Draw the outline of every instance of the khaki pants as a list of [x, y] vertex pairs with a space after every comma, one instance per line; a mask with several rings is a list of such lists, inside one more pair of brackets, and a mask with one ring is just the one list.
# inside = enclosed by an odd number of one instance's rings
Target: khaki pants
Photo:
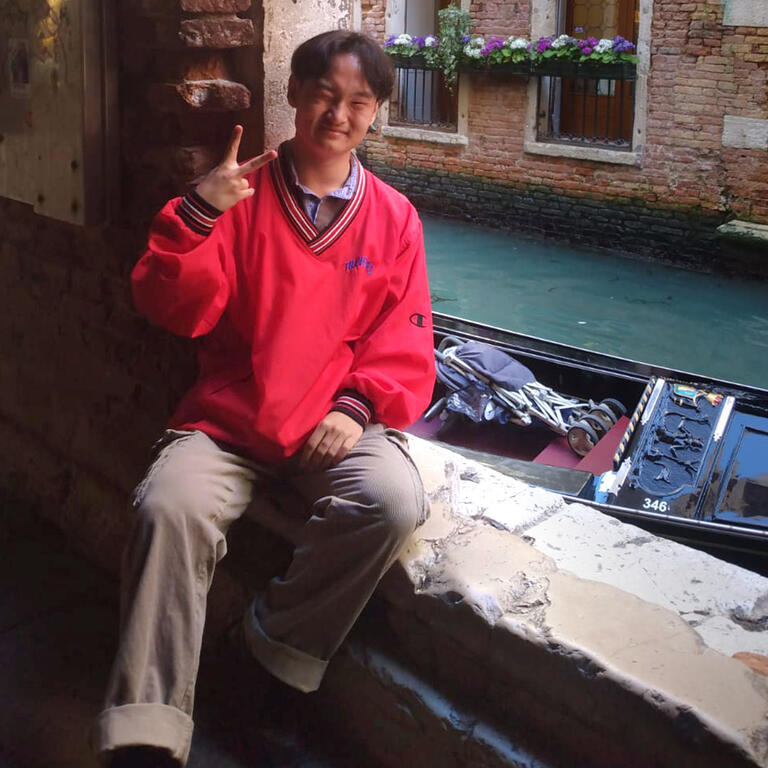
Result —
[[206, 608], [206, 600], [216, 564], [226, 553], [225, 535], [230, 524], [244, 513], [255, 494], [278, 481], [291, 484], [312, 506], [286, 575], [275, 579], [247, 610], [244, 623], [246, 639], [252, 653], [272, 674], [303, 692], [318, 688], [328, 663], [408, 537], [428, 514], [423, 487], [401, 433], [370, 424], [356, 446], [338, 465], [322, 472], [304, 473], [291, 461], [279, 467], [266, 467], [228, 451], [201, 432], [168, 432], [158, 445], [159, 453], [134, 495], [135, 522], [122, 562], [120, 643], [107, 692], [106, 706], [94, 725], [94, 749], [100, 753], [133, 744], [163, 747], [184, 764], [191, 743], [193, 701]]

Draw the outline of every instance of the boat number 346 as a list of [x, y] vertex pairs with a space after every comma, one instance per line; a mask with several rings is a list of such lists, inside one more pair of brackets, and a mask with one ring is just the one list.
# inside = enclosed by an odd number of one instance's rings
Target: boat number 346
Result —
[[668, 502], [663, 500], [656, 499], [652, 499], [649, 497], [645, 497], [643, 501], [643, 509], [650, 510], [658, 511], [663, 513], [668, 511]]

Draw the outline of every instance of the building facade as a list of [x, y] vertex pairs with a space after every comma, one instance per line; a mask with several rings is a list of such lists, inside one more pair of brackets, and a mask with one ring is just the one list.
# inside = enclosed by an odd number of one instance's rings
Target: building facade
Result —
[[[513, 2], [462, 0], [476, 24], [471, 35], [520, 36], [532, 40], [555, 33], [610, 39], [619, 34], [637, 44], [637, 80], [501, 76], [479, 73], [461, 73], [452, 114], [435, 116], [433, 108], [417, 112], [407, 101], [434, 100], [429, 86], [401, 84], [394, 101], [382, 111], [381, 126], [365, 143], [365, 160], [373, 170], [408, 193], [422, 210], [434, 210], [482, 222], [658, 258], [698, 268], [726, 268], [763, 275], [766, 268], [741, 245], [729, 249], [715, 231], [728, 220], [768, 224], [768, 7], [759, 0], [536, 0]], [[362, 29], [381, 40], [404, 31], [420, 36], [434, 31], [440, 0], [363, 0]], [[421, 76], [409, 70], [398, 70], [401, 79]]]

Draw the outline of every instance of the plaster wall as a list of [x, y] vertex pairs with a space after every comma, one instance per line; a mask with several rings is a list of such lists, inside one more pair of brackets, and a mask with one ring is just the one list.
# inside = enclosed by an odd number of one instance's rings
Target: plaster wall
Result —
[[357, 0], [305, 0], [298, 4], [295, 0], [267, 0], [263, 3], [264, 15], [264, 101], [265, 147], [274, 148], [293, 135], [293, 109], [287, 104], [286, 89], [290, 72], [290, 61], [293, 51], [300, 43], [316, 34], [333, 29], [355, 27]]

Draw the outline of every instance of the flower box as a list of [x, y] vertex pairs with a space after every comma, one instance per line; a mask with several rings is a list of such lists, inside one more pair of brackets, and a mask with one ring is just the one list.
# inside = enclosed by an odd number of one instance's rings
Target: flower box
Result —
[[629, 62], [620, 62], [609, 64], [598, 62], [578, 62], [573, 60], [553, 58], [532, 63], [532, 74], [539, 76], [574, 77], [601, 79], [613, 79], [636, 80], [636, 64]]
[[425, 56], [423, 53], [416, 52], [412, 55], [408, 56], [400, 54], [389, 54], [394, 66], [398, 68], [421, 69], [431, 69], [427, 64]]
[[478, 63], [470, 62], [462, 62], [458, 67], [459, 72], [480, 73], [495, 76], [508, 76], [529, 77], [531, 74], [531, 60], [527, 60], [520, 62], [507, 62], [495, 64]]
[[636, 80], [637, 76], [637, 64], [625, 61], [608, 64], [591, 62], [587, 61], [580, 64], [579, 67], [580, 76], [585, 77], [607, 79]]

